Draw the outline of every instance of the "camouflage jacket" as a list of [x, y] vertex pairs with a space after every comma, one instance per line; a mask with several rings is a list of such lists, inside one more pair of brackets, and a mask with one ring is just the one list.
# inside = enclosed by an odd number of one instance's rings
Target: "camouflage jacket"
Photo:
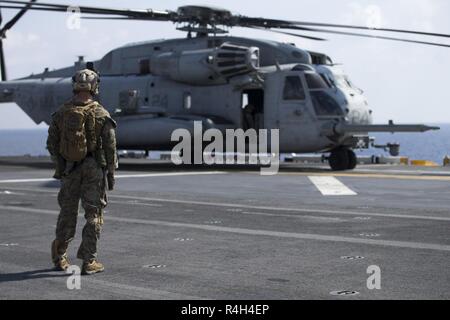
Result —
[[[102, 105], [97, 102], [91, 102], [88, 104], [94, 104], [95, 112], [95, 132], [97, 139], [97, 150], [102, 151], [105, 161], [96, 160], [103, 163], [99, 163], [99, 165], [106, 168], [109, 172], [113, 173], [117, 167], [116, 139], [115, 135], [116, 123], [111, 117], [109, 113]], [[62, 127], [62, 112], [63, 106], [59, 110], [52, 114], [52, 120], [48, 130], [47, 148], [54, 161], [59, 157], [59, 146], [61, 134], [60, 130]], [[74, 103], [70, 101], [64, 105], [72, 104]]]

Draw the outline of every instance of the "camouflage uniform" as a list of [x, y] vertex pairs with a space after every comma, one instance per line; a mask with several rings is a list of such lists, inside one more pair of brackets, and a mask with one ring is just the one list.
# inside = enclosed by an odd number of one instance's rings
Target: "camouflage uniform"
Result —
[[107, 111], [99, 103], [94, 103], [92, 107], [95, 108], [95, 132], [97, 139], [97, 151], [88, 155], [85, 159], [75, 164], [70, 172], [63, 173], [61, 162], [67, 167], [68, 164], [63, 160], [59, 154], [60, 131], [62, 118], [61, 109], [53, 114], [47, 142], [47, 147], [53, 159], [57, 165], [55, 176], [61, 176], [61, 187], [58, 197], [58, 201], [61, 208], [57, 223], [56, 231], [57, 251], [60, 256], [65, 256], [68, 244], [74, 239], [80, 200], [85, 211], [86, 222], [82, 234], [82, 242], [76, 256], [86, 262], [94, 261], [97, 257], [97, 244], [103, 224], [103, 211], [107, 204], [106, 189], [106, 171], [113, 175], [117, 165], [115, 131], [116, 124]]

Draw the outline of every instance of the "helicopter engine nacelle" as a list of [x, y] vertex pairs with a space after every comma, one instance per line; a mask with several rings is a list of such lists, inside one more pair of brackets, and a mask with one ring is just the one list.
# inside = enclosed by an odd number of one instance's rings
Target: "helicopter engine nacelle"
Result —
[[259, 67], [259, 48], [253, 47], [236, 46], [228, 43], [224, 43], [219, 48], [188, 51], [163, 53], [151, 59], [151, 72], [156, 75], [169, 77], [171, 80], [194, 85], [202, 85], [226, 83], [232, 77], [249, 73], [256, 71]]

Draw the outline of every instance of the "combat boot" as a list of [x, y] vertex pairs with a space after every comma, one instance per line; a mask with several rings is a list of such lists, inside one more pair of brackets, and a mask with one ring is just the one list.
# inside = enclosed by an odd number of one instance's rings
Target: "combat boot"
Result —
[[82, 272], [83, 275], [90, 275], [104, 271], [104, 267], [103, 264], [102, 264], [96, 260], [92, 260], [92, 261], [85, 262], [83, 263]]
[[66, 256], [62, 256], [59, 261], [55, 263], [55, 266], [56, 270], [61, 271], [66, 271], [70, 266], [70, 264], [68, 259]]
[[51, 250], [52, 260], [54, 264], [56, 269], [60, 271], [66, 271], [70, 266], [70, 264], [68, 260], [66, 251], [67, 249], [67, 245], [66, 243], [62, 243], [58, 240], [54, 240], [51, 246]]

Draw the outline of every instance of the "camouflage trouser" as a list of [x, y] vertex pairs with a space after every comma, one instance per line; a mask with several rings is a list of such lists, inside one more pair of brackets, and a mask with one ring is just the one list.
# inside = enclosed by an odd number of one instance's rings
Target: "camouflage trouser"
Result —
[[56, 239], [63, 243], [67, 244], [72, 241], [75, 235], [80, 199], [85, 212], [86, 223], [83, 229], [82, 236], [82, 242], [76, 256], [84, 261], [90, 261], [97, 258], [97, 243], [100, 237], [101, 230], [103, 223], [103, 211], [107, 203], [105, 183], [103, 171], [92, 157], [88, 157], [72, 171], [69, 175], [62, 178], [60, 191], [58, 197], [58, 201], [61, 208], [57, 223], [56, 232]]

